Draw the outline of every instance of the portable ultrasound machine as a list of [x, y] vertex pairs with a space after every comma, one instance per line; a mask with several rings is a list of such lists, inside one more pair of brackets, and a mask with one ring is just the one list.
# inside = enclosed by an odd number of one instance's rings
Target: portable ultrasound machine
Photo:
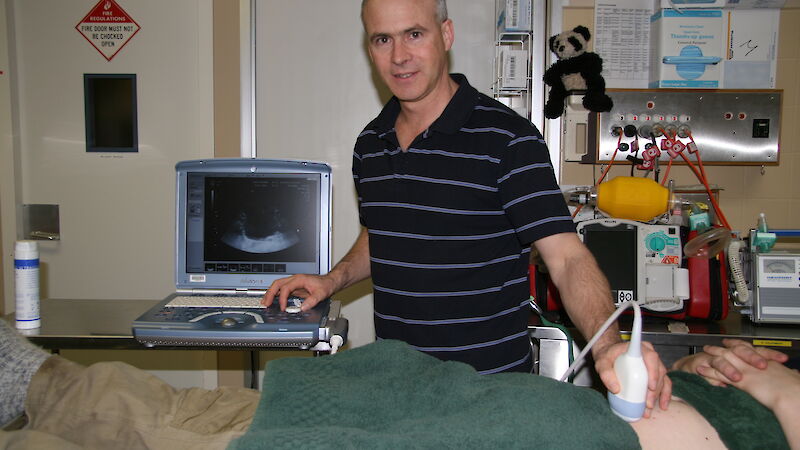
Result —
[[132, 325], [134, 337], [146, 346], [196, 346], [230, 348], [274, 347], [334, 351], [346, 341], [347, 320], [339, 316], [340, 303], [327, 299], [308, 311], [301, 311], [302, 298], [291, 298], [286, 311], [280, 311], [277, 300], [267, 309], [259, 301], [274, 280], [296, 274], [326, 274], [330, 268], [331, 205], [331, 167], [317, 162], [255, 159], [212, 159], [187, 161], [177, 163], [175, 292], [136, 319]]

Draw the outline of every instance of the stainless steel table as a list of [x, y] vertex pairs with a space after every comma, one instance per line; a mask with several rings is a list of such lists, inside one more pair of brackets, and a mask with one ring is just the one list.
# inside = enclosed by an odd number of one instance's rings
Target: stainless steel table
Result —
[[[648, 318], [643, 322], [643, 339], [653, 343], [664, 361], [669, 364], [683, 356], [701, 351], [703, 345], [720, 345], [724, 338], [734, 338], [747, 341], [757, 346], [765, 346], [785, 352], [794, 357], [800, 357], [800, 325], [782, 324], [753, 324], [748, 317], [732, 311], [725, 320], [719, 321], [688, 320], [682, 321]], [[621, 323], [621, 329], [626, 331], [622, 335], [629, 335], [630, 323], [627, 319]]]
[[[800, 325], [753, 324], [747, 317], [731, 311], [727, 318], [721, 321], [686, 320], [682, 321], [650, 317], [645, 317], [643, 321], [643, 339], [653, 344], [665, 365], [669, 367], [679, 358], [701, 351], [704, 345], [721, 345], [723, 339], [730, 338], [745, 340], [755, 345], [768, 347], [787, 353], [791, 358], [789, 365], [797, 369], [800, 364]], [[539, 374], [558, 378], [568, 367], [567, 357], [568, 347], [566, 343], [566, 335], [559, 329], [541, 325], [535, 316], [529, 330], [537, 351], [535, 355]], [[619, 322], [622, 338], [629, 338], [632, 318], [623, 316]], [[576, 328], [567, 327], [580, 346], [585, 344]]]
[[[98, 300], [76, 299], [42, 299], [40, 306], [41, 327], [33, 330], [20, 330], [32, 342], [55, 353], [63, 349], [122, 349], [181, 350], [248, 351], [250, 358], [245, 384], [250, 387], [258, 387], [259, 352], [278, 350], [299, 350], [294, 348], [278, 347], [272, 348], [240, 346], [236, 347], [202, 346], [167, 346], [147, 347], [137, 341], [132, 334], [132, 324], [135, 319], [161, 300]], [[335, 301], [331, 303], [331, 314], [337, 318], [341, 303]], [[15, 315], [11, 313], [2, 317], [13, 324]], [[312, 348], [315, 357], [325, 351]]]
[[[56, 351], [63, 349], [147, 349], [135, 340], [131, 329], [132, 321], [161, 300], [92, 300], [70, 299], [43, 299], [40, 305], [41, 327], [33, 330], [21, 330], [31, 341], [44, 348]], [[13, 324], [15, 314], [11, 313], [3, 318]]]

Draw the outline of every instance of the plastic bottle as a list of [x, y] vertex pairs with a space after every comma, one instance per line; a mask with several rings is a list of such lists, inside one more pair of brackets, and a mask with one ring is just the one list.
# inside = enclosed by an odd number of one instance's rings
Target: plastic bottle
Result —
[[40, 317], [39, 274], [39, 258], [37, 241], [16, 241], [15, 248], [14, 264], [15, 270], [16, 327], [20, 329], [32, 329], [39, 328], [41, 324]]

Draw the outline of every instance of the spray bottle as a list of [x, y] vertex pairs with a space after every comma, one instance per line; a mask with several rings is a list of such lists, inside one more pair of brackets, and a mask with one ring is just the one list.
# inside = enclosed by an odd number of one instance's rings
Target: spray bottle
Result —
[[638, 303], [632, 302], [635, 313], [630, 342], [627, 352], [619, 356], [614, 363], [614, 369], [621, 386], [619, 393], [615, 394], [608, 392], [608, 401], [613, 412], [627, 422], [635, 422], [642, 418], [645, 410], [648, 382], [648, 373], [641, 352], [641, 311]]
[[14, 258], [15, 275], [16, 325], [17, 329], [32, 329], [39, 328], [41, 324], [39, 310], [39, 255], [36, 241], [24, 240], [16, 242]]

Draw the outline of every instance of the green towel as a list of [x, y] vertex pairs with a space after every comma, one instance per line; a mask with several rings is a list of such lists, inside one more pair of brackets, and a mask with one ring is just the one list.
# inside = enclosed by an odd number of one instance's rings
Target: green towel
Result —
[[637, 436], [626, 423], [611, 413], [606, 400], [600, 393], [587, 388], [579, 388], [547, 378], [518, 373], [479, 375], [468, 365], [455, 362], [442, 362], [399, 341], [384, 340], [332, 356], [275, 360], [269, 363], [264, 378], [264, 391], [253, 422], [246, 434], [231, 443], [230, 449], [287, 448], [523, 448], [600, 448], [616, 449], [639, 448]]
[[771, 411], [759, 403], [750, 395], [734, 387], [719, 387], [710, 385], [700, 376], [683, 372], [670, 372], [669, 376], [673, 382], [673, 394], [690, 404], [714, 426], [724, 444], [731, 450], [768, 449], [789, 449], [788, 443], [777, 419]]

